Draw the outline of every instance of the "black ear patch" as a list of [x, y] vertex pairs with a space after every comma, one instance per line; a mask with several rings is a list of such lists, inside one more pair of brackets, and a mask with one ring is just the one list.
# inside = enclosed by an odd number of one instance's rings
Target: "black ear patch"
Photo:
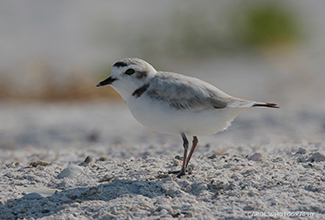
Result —
[[125, 74], [130, 75], [132, 75], [135, 71], [135, 70], [131, 68], [127, 70], [126, 70]]

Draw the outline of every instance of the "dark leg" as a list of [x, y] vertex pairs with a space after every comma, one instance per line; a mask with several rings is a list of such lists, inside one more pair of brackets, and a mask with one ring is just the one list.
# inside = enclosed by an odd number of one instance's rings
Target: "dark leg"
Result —
[[181, 133], [182, 138], [183, 140], [183, 144], [184, 152], [183, 161], [182, 168], [177, 177], [179, 178], [180, 177], [184, 175], [185, 175], [186, 167], [187, 163], [186, 165], [187, 156], [188, 146], [189, 143], [184, 133]]
[[[197, 146], [199, 141], [197, 137], [198, 136], [193, 136], [192, 147], [186, 161], [185, 169], [187, 167], [194, 151], [195, 151], [195, 149]], [[185, 163], [185, 160], [184, 161]]]

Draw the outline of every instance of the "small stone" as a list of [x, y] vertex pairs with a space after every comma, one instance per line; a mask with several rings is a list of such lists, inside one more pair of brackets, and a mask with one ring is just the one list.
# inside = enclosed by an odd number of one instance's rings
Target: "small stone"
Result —
[[14, 178], [16, 176], [14, 172], [9, 172], [4, 175], [5, 176], [9, 178]]
[[297, 158], [297, 162], [299, 163], [303, 162], [307, 162], [307, 158], [305, 156], [301, 156]]
[[119, 213], [116, 208], [117, 207], [111, 207], [110, 210], [113, 215], [115, 215], [119, 214]]
[[308, 151], [304, 148], [300, 147], [296, 153], [299, 154], [304, 154]]
[[159, 171], [158, 174], [157, 178], [168, 178], [169, 177], [169, 173], [167, 172], [163, 172]]
[[318, 152], [314, 153], [308, 160], [308, 161], [313, 162], [318, 162], [325, 161], [325, 156], [322, 154]]
[[43, 198], [43, 196], [41, 194], [37, 193], [33, 192], [35, 193], [30, 193], [21, 198], [25, 199], [30, 200]]
[[109, 157], [107, 156], [101, 156], [99, 159], [99, 161], [109, 161]]
[[101, 193], [103, 189], [100, 185], [99, 187], [91, 187], [88, 192], [88, 195], [91, 195]]
[[230, 187], [229, 183], [225, 183], [223, 187], [224, 192], [225, 191], [230, 189]]
[[73, 166], [70, 166], [61, 171], [61, 172], [58, 176], [59, 179], [62, 179], [67, 177], [70, 178], [74, 178], [80, 175], [83, 171], [84, 170], [80, 167], [76, 165], [71, 165]]
[[242, 173], [241, 171], [241, 175], [245, 176], [246, 177], [256, 172], [256, 170], [254, 169], [245, 169]]
[[181, 214], [180, 212], [173, 210], [172, 217], [175, 218], [179, 217]]
[[212, 154], [214, 155], [208, 156], [208, 159], [214, 159], [218, 156], [216, 154]]
[[101, 218], [103, 219], [117, 219], [117, 216], [113, 214], [109, 213], [108, 213]]
[[61, 206], [62, 209], [69, 208], [69, 204], [67, 204], [63, 203]]
[[48, 205], [52, 207], [55, 207], [55, 204], [53, 202], [49, 201], [48, 200], [47, 205]]
[[239, 166], [236, 166], [234, 167], [229, 168], [230, 172], [231, 171], [241, 170], [243, 168]]
[[282, 157], [278, 157], [274, 159], [272, 159], [272, 162], [282, 162], [283, 160], [283, 158]]
[[101, 180], [100, 178], [99, 182], [107, 182], [113, 179], [115, 176], [111, 174], [107, 174], [109, 175], [105, 175]]
[[159, 205], [164, 204], [166, 203], [165, 200], [161, 199], [163, 198], [159, 198], [153, 203], [156, 204], [161, 204]]
[[91, 164], [93, 160], [94, 159], [90, 156], [87, 156], [85, 160], [83, 161], [85, 162], [80, 163], [80, 166], [87, 166]]
[[189, 185], [183, 190], [188, 193], [192, 191], [192, 187], [193, 186]]
[[50, 162], [44, 161], [39, 160], [41, 161], [36, 161], [30, 162], [30, 165], [34, 167], [41, 166], [47, 166], [51, 163]]
[[160, 215], [164, 216], [168, 214], [168, 211], [165, 209], [161, 209], [160, 211]]
[[249, 157], [250, 160], [257, 161], [261, 159], [262, 158], [262, 154], [258, 153], [255, 153]]
[[304, 187], [305, 190], [313, 192], [320, 192], [323, 190], [320, 188], [315, 187], [317, 186], [312, 185], [308, 185]]
[[225, 159], [225, 163], [226, 161], [227, 163], [226, 159], [227, 160], [229, 155], [225, 154], [221, 156], [220, 159]]
[[226, 184], [227, 185], [229, 186], [228, 182], [226, 180], [224, 181], [217, 180], [213, 180], [209, 183], [211, 184], [208, 184], [208, 188], [213, 189], [218, 189], [218, 190], [222, 189], [227, 188]]
[[16, 167], [16, 163], [14, 162], [9, 163], [11, 164], [7, 164], [5, 165], [9, 168], [15, 168]]

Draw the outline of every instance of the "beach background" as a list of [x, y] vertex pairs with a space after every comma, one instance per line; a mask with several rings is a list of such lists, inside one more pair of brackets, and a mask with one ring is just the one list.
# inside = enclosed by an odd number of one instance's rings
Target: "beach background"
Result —
[[[320, 0], [310, 1], [257, 1], [137, 1], [26, 1], [0, 1], [0, 219], [174, 219], [248, 219], [261, 217], [287, 219], [322, 219], [325, 214], [325, 97], [325, 45], [324, 2]], [[200, 144], [191, 161], [192, 173], [179, 179], [166, 173], [181, 168], [182, 143], [180, 137], [156, 133], [144, 127], [135, 120], [117, 93], [109, 87], [95, 88], [96, 83], [110, 76], [110, 68], [118, 60], [125, 57], [136, 57], [146, 60], [158, 70], [176, 72], [202, 79], [231, 95], [247, 99], [277, 103], [281, 109], [253, 109], [238, 116], [228, 130], [214, 135], [200, 137]]]

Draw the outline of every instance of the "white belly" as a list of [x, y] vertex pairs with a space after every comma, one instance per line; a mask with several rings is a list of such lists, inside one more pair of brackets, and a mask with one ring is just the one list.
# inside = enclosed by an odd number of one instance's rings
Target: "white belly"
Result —
[[145, 96], [138, 97], [140, 98], [131, 97], [127, 102], [129, 109], [138, 122], [145, 126], [162, 133], [178, 135], [182, 132], [189, 136], [202, 135], [208, 135], [213, 134], [228, 128], [233, 120], [240, 112], [244, 110], [243, 108], [235, 108], [213, 109], [199, 111], [195, 111], [187, 109], [182, 109], [178, 110], [174, 109], [162, 102], [148, 100]]

